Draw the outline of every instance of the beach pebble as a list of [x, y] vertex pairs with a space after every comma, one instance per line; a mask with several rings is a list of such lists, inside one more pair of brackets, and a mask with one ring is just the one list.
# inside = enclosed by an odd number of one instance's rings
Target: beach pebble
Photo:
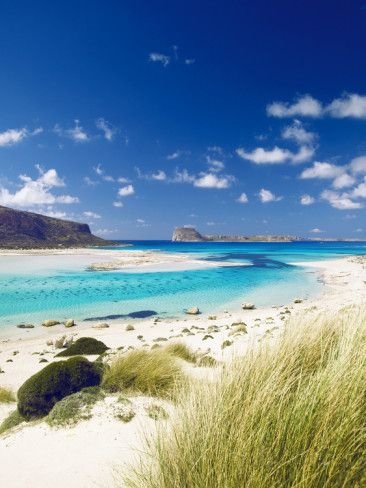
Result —
[[33, 324], [19, 324], [15, 327], [22, 329], [31, 329], [35, 327]]
[[296, 298], [294, 301], [295, 304], [299, 304], [303, 302], [303, 300], [299, 298]]
[[92, 328], [97, 329], [102, 329], [109, 328], [109, 324], [107, 323], [98, 323], [100, 324], [93, 325]]
[[255, 309], [255, 305], [253, 303], [247, 302], [245, 303], [243, 303], [242, 308], [244, 310], [250, 310]]
[[50, 327], [60, 324], [60, 322], [56, 320], [48, 319], [50, 320], [46, 320], [42, 322], [42, 326], [46, 327]]
[[65, 327], [69, 328], [75, 326], [75, 322], [74, 319], [69, 319], [64, 322]]
[[192, 307], [188, 309], [184, 312], [187, 314], [192, 315], [196, 315], [200, 314], [200, 311], [198, 307]]

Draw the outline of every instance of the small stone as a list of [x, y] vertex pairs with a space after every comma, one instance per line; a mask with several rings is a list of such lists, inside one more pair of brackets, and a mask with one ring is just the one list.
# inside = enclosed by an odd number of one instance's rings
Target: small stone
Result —
[[187, 314], [192, 315], [196, 315], [200, 314], [200, 311], [198, 307], [193, 307], [188, 309], [184, 312]]
[[213, 315], [209, 315], [211, 316], [208, 316], [208, 320], [217, 320], [217, 316]]
[[103, 329], [108, 328], [110, 327], [108, 323], [98, 323], [100, 324], [96, 324], [92, 326], [92, 328], [97, 329]]
[[69, 319], [65, 321], [64, 324], [66, 328], [69, 328], [75, 326], [75, 322], [74, 319]]
[[299, 304], [303, 302], [303, 300], [299, 298], [296, 298], [294, 301], [295, 304]]
[[242, 305], [242, 309], [245, 310], [251, 310], [255, 309], [255, 305], [253, 303], [247, 302]]
[[22, 329], [31, 329], [35, 327], [33, 324], [19, 324], [15, 327]]
[[50, 320], [44, 320], [46, 321], [42, 322], [42, 326], [46, 327], [50, 327], [60, 324], [60, 322], [56, 320], [48, 319]]
[[131, 331], [135, 330], [134, 326], [130, 324], [128, 324], [125, 329], [127, 331]]

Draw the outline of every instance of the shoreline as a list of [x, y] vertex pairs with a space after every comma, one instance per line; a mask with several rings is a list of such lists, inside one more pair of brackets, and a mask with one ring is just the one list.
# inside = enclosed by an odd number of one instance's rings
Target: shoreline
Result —
[[[315, 272], [324, 287], [318, 295], [309, 299], [294, 296], [292, 302], [278, 306], [246, 310], [234, 306], [210, 316], [204, 310], [204, 303], [186, 305], [202, 307], [203, 314], [191, 316], [108, 321], [109, 328], [93, 328], [98, 322], [85, 322], [71, 328], [65, 328], [62, 324], [47, 328], [40, 326], [33, 329], [13, 329], [7, 332], [0, 331], [0, 366], [5, 372], [0, 375], [0, 385], [10, 387], [14, 392], [27, 379], [46, 365], [40, 363], [41, 358], [51, 362], [59, 350], [49, 343], [62, 336], [93, 337], [104, 342], [111, 349], [110, 354], [118, 353], [121, 346], [125, 352], [129, 348], [149, 350], [154, 344], [164, 345], [174, 342], [183, 342], [195, 352], [207, 352], [221, 363], [229, 362], [236, 356], [242, 355], [265, 340], [269, 345], [278, 338], [288, 325], [296, 326], [296, 318], [315, 317], [320, 314], [333, 314], [342, 308], [362, 303], [366, 285], [366, 256], [354, 256], [324, 261], [315, 261], [297, 264]], [[142, 448], [142, 431], [153, 434], [160, 425], [146, 415], [146, 406], [154, 402], [172, 409], [161, 400], [137, 395], [129, 397], [136, 414], [134, 419], [126, 425], [111, 414], [116, 397], [110, 396], [97, 404], [90, 419], [82, 421], [73, 427], [53, 428], [41, 421], [16, 428], [0, 437], [0, 457], [4, 465], [0, 473], [0, 483], [9, 488], [29, 486], [62, 488], [66, 484], [71, 487], [86, 488], [93, 486], [114, 486], [115, 476], [115, 466], [131, 463]], [[221, 369], [185, 366], [187, 373], [198, 379], [212, 380]], [[15, 408], [15, 404], [0, 404], [0, 422]], [[232, 333], [232, 323], [246, 323], [247, 333]], [[60, 458], [63, 473], [62, 477], [55, 477], [55, 466], [60, 467]], [[133, 324], [133, 330], [127, 331], [126, 324]], [[229, 341], [231, 346], [222, 348], [224, 341]], [[22, 459], [22, 469], [18, 470], [19, 459]], [[295, 303], [297, 297], [301, 302]]]

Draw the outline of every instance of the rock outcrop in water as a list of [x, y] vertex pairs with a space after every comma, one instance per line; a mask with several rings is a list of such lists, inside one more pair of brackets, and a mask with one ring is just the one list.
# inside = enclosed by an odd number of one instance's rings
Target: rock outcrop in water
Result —
[[261, 242], [289, 242], [305, 240], [310, 240], [293, 236], [285, 235], [254, 235], [250, 236], [240, 235], [201, 235], [195, 228], [189, 227], [175, 228], [171, 241], [191, 242], [250, 242], [254, 241]]
[[0, 206], [0, 248], [15, 249], [78, 247], [106, 245], [111, 243], [92, 234], [88, 225], [86, 224], [58, 219], [30, 212], [16, 210], [6, 207]]

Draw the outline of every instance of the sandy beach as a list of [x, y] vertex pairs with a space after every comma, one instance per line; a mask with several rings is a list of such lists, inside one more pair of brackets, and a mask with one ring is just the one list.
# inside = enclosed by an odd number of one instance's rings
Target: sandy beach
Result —
[[[308, 267], [310, 271], [315, 272], [323, 285], [322, 292], [312, 299], [305, 300], [300, 296], [293, 296], [293, 302], [280, 306], [250, 310], [235, 309], [223, 310], [211, 317], [207, 314], [203, 303], [187, 303], [187, 307], [200, 307], [202, 314], [173, 319], [162, 319], [158, 317], [108, 321], [109, 328], [98, 328], [98, 322], [79, 323], [74, 327], [67, 329], [61, 324], [47, 328], [38, 325], [33, 329], [7, 329], [0, 332], [0, 385], [9, 387], [15, 392], [26, 379], [43, 367], [40, 358], [51, 362], [56, 352], [54, 341], [61, 336], [94, 337], [103, 341], [110, 349], [111, 358], [118, 353], [118, 348], [149, 348], [153, 345], [179, 341], [185, 343], [195, 351], [207, 351], [218, 361], [225, 362], [266, 340], [274, 340], [288, 324], [295, 326], [297, 316], [325, 313], [334, 313], [343, 308], [362, 302], [366, 285], [366, 258], [361, 256], [294, 264]], [[51, 485], [56, 488], [67, 485], [71, 487], [113, 486], [115, 467], [132, 460], [136, 451], [141, 445], [141, 430], [153, 431], [156, 424], [146, 413], [146, 407], [153, 399], [139, 396], [131, 398], [137, 416], [126, 425], [114, 417], [115, 399], [111, 396], [106, 398], [95, 406], [92, 419], [81, 422], [73, 428], [54, 429], [42, 422], [19, 427], [0, 437], [0, 457], [2, 464], [0, 475], [0, 485], [10, 488], [29, 486], [45, 487]], [[136, 253], [133, 266], [163, 266], [168, 263], [158, 252], [158, 257], [153, 255], [149, 263], [143, 262]], [[213, 368], [186, 367], [187, 373], [199, 377], [215, 374]], [[231, 334], [231, 324], [245, 322], [248, 333]], [[0, 422], [16, 406], [12, 405], [0, 405]], [[174, 265], [192, 263], [180, 256], [172, 259]], [[128, 324], [133, 325], [133, 330], [125, 331]], [[224, 341], [230, 341], [228, 347], [222, 348]], [[17, 469], [20, 459], [23, 469]], [[107, 262], [100, 254], [101, 262]]]

